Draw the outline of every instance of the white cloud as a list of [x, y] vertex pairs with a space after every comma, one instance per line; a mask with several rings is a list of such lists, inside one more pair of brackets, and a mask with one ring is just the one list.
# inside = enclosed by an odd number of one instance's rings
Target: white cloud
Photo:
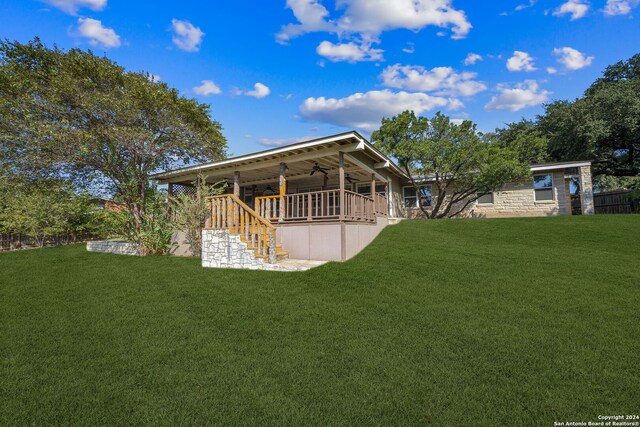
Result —
[[557, 61], [565, 67], [565, 69], [573, 71], [581, 69], [591, 65], [591, 64], [595, 58], [592, 56], [587, 56], [583, 53], [573, 48], [569, 47], [564, 47], [560, 48], [553, 49], [553, 55], [559, 56], [558, 57]]
[[173, 43], [181, 50], [189, 52], [197, 52], [199, 49], [205, 34], [200, 28], [195, 26], [188, 21], [184, 21], [176, 19], [172, 19], [172, 29], [174, 33], [172, 39]]
[[402, 48], [403, 53], [412, 54], [415, 52], [415, 47], [414, 43], [408, 43], [407, 46], [408, 47]]
[[150, 73], [147, 73], [147, 76], [148, 80], [154, 83], [157, 83], [161, 81], [161, 76]]
[[524, 4], [521, 4], [515, 7], [515, 11], [518, 12], [534, 6], [537, 2], [537, 0], [529, 0], [529, 2]]
[[487, 89], [484, 83], [476, 81], [477, 73], [469, 72], [456, 73], [452, 67], [437, 67], [430, 70], [420, 66], [416, 66], [395, 64], [391, 66], [386, 67], [381, 74], [384, 86], [420, 92], [435, 92], [436, 95], [456, 96], [472, 96]]
[[243, 92], [242, 93], [242, 94], [260, 99], [265, 97], [269, 95], [270, 93], [270, 88], [265, 85], [259, 82], [257, 82], [254, 86], [254, 90]]
[[120, 47], [122, 45], [120, 38], [113, 29], [109, 28], [103, 26], [101, 21], [90, 18], [78, 18], [78, 36], [88, 39], [90, 44], [94, 46], [100, 45], [107, 49]]
[[71, 15], [77, 15], [80, 8], [87, 8], [94, 11], [100, 11], [104, 9], [107, 4], [107, 0], [40, 0]]
[[553, 16], [558, 16], [571, 15], [570, 21], [573, 21], [581, 18], [585, 16], [590, 8], [590, 5], [584, 0], [568, 0], [553, 11]]
[[527, 52], [518, 51], [514, 51], [513, 56], [507, 60], [506, 66], [509, 71], [514, 72], [521, 71], [530, 72], [536, 70], [534, 63], [534, 58], [530, 56]]
[[610, 16], [623, 15], [627, 15], [631, 13], [632, 9], [640, 5], [640, 0], [607, 0], [607, 2], [604, 10], [604, 14]]
[[386, 89], [379, 91], [371, 91], [364, 93], [356, 93], [340, 99], [323, 97], [315, 98], [311, 97], [306, 99], [300, 107], [301, 116], [308, 121], [323, 122], [345, 127], [356, 128], [370, 131], [379, 127], [382, 118], [393, 116], [405, 110], [412, 110], [417, 114], [439, 108], [455, 109], [461, 106], [460, 101], [420, 93], [394, 92]]
[[220, 94], [222, 92], [220, 88], [216, 83], [211, 80], [202, 80], [201, 85], [193, 88], [193, 92], [199, 95], [205, 96], [216, 95]]
[[508, 110], [514, 112], [519, 111], [525, 108], [538, 105], [547, 101], [551, 92], [540, 89], [538, 83], [534, 80], [526, 80], [512, 88], [506, 85], [498, 85], [499, 95], [493, 96], [490, 102], [485, 105], [485, 110], [489, 111], [502, 110]]
[[358, 34], [364, 40], [370, 40], [385, 31], [397, 29], [408, 29], [417, 32], [427, 26], [435, 26], [443, 28], [451, 28], [453, 39], [465, 38], [472, 27], [466, 17], [464, 11], [453, 8], [451, 0], [337, 0], [335, 4], [338, 11], [342, 11], [341, 15], [332, 17], [320, 0], [287, 0], [287, 7], [291, 9], [298, 23], [283, 26], [277, 36], [277, 40], [282, 43], [307, 33], [316, 32], [326, 32], [342, 35], [351, 35]]
[[557, 69], [554, 67], [547, 67], [546, 72], [547, 70], [548, 74], [555, 74], [557, 73]]
[[482, 61], [483, 59], [484, 58], [480, 55], [475, 53], [469, 53], [466, 57], [464, 61], [464, 65], [468, 66], [471, 65], [475, 65], [478, 61]]
[[302, 136], [304, 137], [280, 138], [260, 138], [256, 141], [260, 144], [269, 147], [279, 147], [307, 141], [312, 140], [318, 138], [315, 136]]
[[315, 50], [319, 55], [325, 57], [333, 62], [346, 61], [352, 63], [363, 61], [376, 61], [383, 60], [382, 54], [384, 50], [371, 48], [371, 43], [365, 43], [357, 44], [353, 42], [334, 44], [328, 41], [322, 41]]

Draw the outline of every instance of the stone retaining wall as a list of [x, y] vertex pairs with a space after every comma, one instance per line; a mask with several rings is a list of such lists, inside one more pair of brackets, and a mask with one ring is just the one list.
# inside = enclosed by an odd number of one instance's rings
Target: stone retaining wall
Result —
[[87, 244], [87, 251], [92, 252], [110, 253], [124, 255], [137, 255], [136, 245], [125, 241], [88, 241]]

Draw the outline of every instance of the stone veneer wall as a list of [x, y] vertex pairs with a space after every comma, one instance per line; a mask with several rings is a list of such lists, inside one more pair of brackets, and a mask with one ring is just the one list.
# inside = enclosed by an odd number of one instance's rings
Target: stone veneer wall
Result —
[[[536, 201], [534, 193], [532, 178], [527, 178], [515, 183], [506, 184], [501, 190], [494, 193], [494, 199], [492, 204], [480, 204], [473, 202], [458, 216], [463, 217], [505, 217], [540, 216], [569, 215], [571, 209], [568, 195], [566, 194], [568, 186], [566, 184], [563, 170], [552, 173], [554, 201]], [[423, 216], [421, 209], [412, 209], [403, 208], [405, 218], [415, 218]], [[455, 204], [452, 211], [457, 210]]]
[[264, 269], [268, 269], [269, 264], [265, 263], [262, 259], [256, 257], [254, 251], [248, 248], [247, 243], [242, 242], [239, 235], [232, 234], [227, 230], [203, 230], [202, 235], [202, 267], [225, 268]]
[[591, 167], [589, 166], [584, 166], [579, 168], [579, 175], [581, 191], [580, 192], [581, 207], [583, 215], [591, 215], [595, 214], [595, 209], [593, 195], [593, 189]]
[[92, 252], [110, 253], [124, 255], [137, 255], [137, 250], [135, 245], [131, 243], [124, 241], [88, 241], [87, 244], [87, 251]]

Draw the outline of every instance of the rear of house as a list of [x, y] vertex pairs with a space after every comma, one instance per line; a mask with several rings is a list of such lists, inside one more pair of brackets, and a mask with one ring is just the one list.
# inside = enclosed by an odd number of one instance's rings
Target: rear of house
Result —
[[[428, 177], [416, 178], [420, 185], [418, 192], [411, 183], [411, 178], [391, 160], [356, 132], [345, 133], [210, 163], [164, 172], [153, 177], [160, 183], [168, 185], [170, 194], [195, 192], [193, 183], [198, 175], [205, 176], [207, 181], [213, 183], [225, 180], [230, 184], [226, 194], [212, 197], [204, 234], [203, 261], [204, 266], [260, 268], [264, 265], [274, 265], [282, 258], [337, 261], [349, 259], [369, 244], [386, 225], [403, 218], [416, 218], [424, 215], [421, 207], [430, 210], [436, 202], [433, 180]], [[583, 214], [593, 214], [590, 162], [535, 164], [531, 168], [533, 177], [509, 184], [499, 191], [481, 195], [478, 200], [458, 207], [461, 217], [492, 217], [571, 215], [570, 180], [579, 178]]]
[[[582, 213], [587, 214], [594, 213], [590, 162], [563, 162], [557, 163], [538, 164], [531, 166], [532, 177], [509, 183], [498, 191], [487, 194], [478, 194], [478, 199], [465, 207], [466, 200], [453, 207], [452, 212], [460, 211], [459, 217], [484, 217], [488, 218], [503, 217], [571, 215], [571, 185], [575, 178], [579, 184]], [[415, 218], [425, 216], [420, 205], [429, 212], [437, 201], [433, 178], [413, 178], [421, 184], [419, 194], [415, 191], [415, 187], [408, 182], [404, 183], [401, 193], [393, 195], [398, 206], [398, 217]]]

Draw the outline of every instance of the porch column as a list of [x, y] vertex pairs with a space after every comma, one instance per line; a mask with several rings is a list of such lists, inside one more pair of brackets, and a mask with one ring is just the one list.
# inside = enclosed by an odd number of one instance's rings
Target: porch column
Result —
[[340, 200], [340, 212], [339, 219], [342, 220], [344, 219], [345, 199], [345, 183], [344, 160], [344, 154], [341, 150], [339, 153], [339, 178]]
[[339, 184], [340, 194], [339, 198], [340, 208], [339, 218], [340, 222], [341, 246], [341, 252], [340, 259], [345, 262], [346, 258], [346, 225], [344, 221], [345, 203], [346, 199], [345, 192], [345, 182], [344, 159], [344, 154], [341, 150], [339, 153]]
[[377, 212], [376, 199], [376, 194], [375, 190], [376, 186], [375, 174], [372, 173], [371, 178], [371, 189], [370, 187], [371, 194], [371, 198], [373, 201], [373, 217], [375, 220]]
[[233, 194], [239, 197], [240, 195], [240, 172], [235, 170], [234, 175]]
[[283, 221], [286, 215], [285, 203], [286, 187], [286, 164], [283, 162], [280, 163], [279, 186], [279, 221]]
[[593, 190], [591, 172], [591, 166], [583, 166], [579, 168], [580, 191], [581, 209], [583, 215], [591, 215], [595, 213], [594, 203], [593, 198]]
[[375, 174], [372, 174], [371, 177], [371, 197], [375, 199], [375, 191], [376, 185]]

